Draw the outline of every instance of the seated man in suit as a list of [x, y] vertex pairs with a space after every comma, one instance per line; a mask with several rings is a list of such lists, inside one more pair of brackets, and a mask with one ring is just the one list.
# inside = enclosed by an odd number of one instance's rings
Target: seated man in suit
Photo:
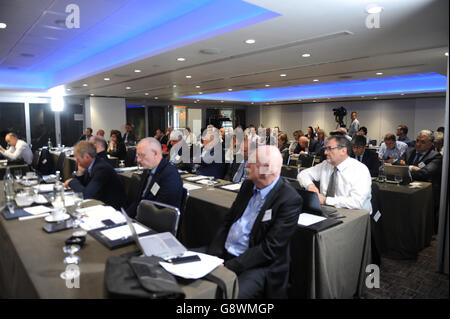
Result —
[[190, 171], [192, 168], [192, 147], [190, 147], [183, 137], [183, 132], [180, 130], [174, 130], [170, 135], [168, 143], [171, 145], [170, 150], [169, 158], [169, 162], [173, 164], [177, 168], [181, 170], [185, 170]]
[[127, 123], [125, 126], [125, 132], [123, 135], [123, 141], [125, 144], [127, 146], [136, 144], [136, 138], [133, 132], [133, 130], [131, 124]]
[[239, 291], [238, 298], [286, 298], [289, 273], [289, 242], [296, 229], [299, 215], [302, 209], [303, 201], [294, 188], [280, 177], [282, 162], [281, 154], [276, 146], [268, 146], [259, 146], [256, 151], [250, 154], [250, 158], [247, 166], [250, 170], [248, 178], [243, 184], [232, 206], [226, 216], [223, 224], [208, 249], [208, 253], [224, 259], [224, 265], [238, 275]]
[[226, 169], [225, 156], [225, 152], [221, 145], [218, 134], [217, 130], [206, 130], [204, 134], [203, 142], [203, 146], [201, 149], [201, 155], [198, 148], [197, 144], [194, 148], [194, 166], [196, 170], [196, 175], [212, 176], [216, 178], [222, 179], [224, 177]]
[[109, 163], [109, 159], [108, 159], [106, 150], [107, 146], [106, 140], [102, 137], [98, 135], [94, 136], [92, 136], [89, 141], [92, 145], [93, 144], [96, 149], [97, 154], [96, 157], [103, 158]]
[[[348, 154], [350, 143], [345, 136], [333, 135], [327, 139], [325, 150], [326, 160], [310, 168], [304, 170], [300, 172], [297, 178], [301, 186], [309, 190], [317, 193], [321, 204], [333, 206], [340, 208], [358, 209], [365, 210], [371, 213], [372, 209], [371, 204], [371, 192], [372, 180], [367, 166], [352, 158], [350, 158]], [[320, 182], [320, 190], [315, 186], [314, 182]]]
[[25, 163], [30, 165], [33, 160], [33, 154], [29, 145], [24, 141], [19, 139], [15, 133], [11, 132], [5, 135], [5, 140], [9, 147], [6, 151], [1, 145], [0, 148], [0, 154], [5, 158], [11, 163], [21, 163], [25, 162]]
[[85, 199], [96, 199], [119, 210], [126, 202], [126, 193], [119, 177], [112, 166], [105, 159], [96, 157], [97, 153], [95, 147], [87, 141], [79, 141], [74, 148], [74, 154], [78, 168], [76, 175], [65, 181], [64, 185], [67, 189], [68, 186], [76, 192], [82, 192]]
[[298, 144], [295, 150], [294, 149], [294, 154], [308, 154], [315, 155], [319, 153], [321, 148], [320, 144], [317, 140], [313, 139], [309, 139], [305, 136], [300, 136], [298, 142]]
[[177, 169], [162, 157], [162, 148], [160, 143], [155, 138], [149, 137], [141, 140], [137, 146], [137, 161], [144, 169], [144, 173], [142, 174], [137, 197], [133, 199], [132, 204], [128, 207], [127, 212], [130, 217], [135, 217], [137, 207], [142, 199], [157, 201], [180, 208], [181, 204], [183, 191], [183, 184]]
[[378, 176], [381, 163], [378, 158], [377, 153], [372, 151], [367, 150], [366, 141], [367, 143], [366, 137], [362, 135], [356, 135], [353, 139], [352, 144], [352, 148], [353, 152], [351, 157], [356, 159], [360, 162], [364, 163], [368, 168], [371, 176], [374, 177]]
[[92, 132], [93, 132], [92, 128], [88, 127], [87, 129], [86, 127], [85, 134], [82, 135], [79, 139], [79, 141], [89, 141], [89, 140], [92, 136]]
[[239, 183], [243, 179], [245, 180], [247, 177], [246, 165], [248, 161], [249, 145], [249, 139], [245, 138], [240, 147], [240, 153], [236, 154], [233, 161], [227, 171], [225, 175], [224, 179], [230, 181], [234, 183]]
[[435, 204], [435, 212], [437, 212], [439, 207], [440, 189], [442, 169], [442, 155], [433, 148], [434, 136], [430, 130], [421, 130], [418, 135], [415, 142], [415, 146], [410, 148], [403, 154], [398, 163], [404, 165], [409, 165], [409, 169], [413, 180], [432, 182], [433, 192], [433, 200]]

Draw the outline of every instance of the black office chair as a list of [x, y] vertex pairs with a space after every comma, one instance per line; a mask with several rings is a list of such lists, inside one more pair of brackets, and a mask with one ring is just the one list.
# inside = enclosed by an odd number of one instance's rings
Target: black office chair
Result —
[[65, 159], [66, 157], [65, 152], [61, 152], [59, 156], [55, 167], [55, 171], [60, 171], [62, 175], [62, 173], [65, 165]]
[[35, 150], [33, 154], [33, 159], [31, 165], [32, 170], [37, 173], [38, 172], [39, 160], [41, 155], [41, 151], [39, 150]]
[[179, 227], [177, 233], [177, 238], [181, 239], [181, 233], [182, 225], [186, 210], [187, 205], [187, 201], [189, 197], [189, 190], [183, 187], [183, 191], [181, 203], [180, 208], [180, 214]]
[[125, 162], [125, 166], [128, 167], [136, 166], [136, 148], [131, 148], [127, 150], [127, 152]]
[[142, 200], [137, 207], [137, 211], [136, 220], [141, 223], [145, 225], [158, 233], [163, 232], [169, 232], [176, 236], [178, 229], [179, 222], [180, 216], [180, 210], [176, 207], [165, 204], [160, 202], [147, 200]]

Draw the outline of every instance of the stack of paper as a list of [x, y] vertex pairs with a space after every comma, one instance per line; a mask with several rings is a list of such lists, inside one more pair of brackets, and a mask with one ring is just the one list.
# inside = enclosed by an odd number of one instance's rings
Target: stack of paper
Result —
[[102, 220], [109, 219], [116, 224], [122, 223], [126, 221], [124, 217], [120, 212], [115, 210], [114, 208], [110, 206], [97, 205], [77, 210], [80, 213], [84, 215], [81, 221], [81, 227], [87, 231], [103, 227], [106, 226], [102, 222]]
[[52, 211], [52, 209], [48, 207], [41, 205], [32, 207], [24, 208], [24, 212], [25, 211], [30, 214], [34, 215], [38, 215], [50, 212]]
[[189, 181], [197, 181], [199, 180], [209, 178], [206, 176], [201, 175], [197, 176], [187, 177], [185, 179]]
[[190, 191], [193, 190], [197, 189], [201, 189], [202, 188], [201, 186], [197, 186], [192, 184], [186, 183], [185, 184], [184, 182], [183, 187]]
[[241, 183], [237, 183], [235, 184], [231, 184], [223, 186], [220, 188], [226, 189], [231, 191], [240, 190], [240, 188], [242, 184]]
[[[101, 231], [101, 233], [111, 241], [114, 241], [122, 238], [126, 238], [132, 236], [130, 228], [127, 224], [122, 226], [116, 227]], [[148, 231], [148, 229], [141, 225], [136, 223], [133, 223], [135, 229], [137, 234], [140, 235], [138, 234], [144, 233]]]
[[304, 226], [309, 226], [324, 220], [327, 219], [324, 217], [306, 213], [302, 213], [299, 217], [298, 224]]
[[201, 253], [190, 251], [186, 251], [183, 257], [194, 255], [198, 255], [201, 260], [199, 261], [187, 263], [177, 264], [173, 264], [165, 262], [160, 262], [160, 265], [167, 271], [176, 276], [182, 277], [188, 279], [198, 279], [203, 277], [211, 272], [216, 268], [223, 263], [223, 259], [213, 256]]

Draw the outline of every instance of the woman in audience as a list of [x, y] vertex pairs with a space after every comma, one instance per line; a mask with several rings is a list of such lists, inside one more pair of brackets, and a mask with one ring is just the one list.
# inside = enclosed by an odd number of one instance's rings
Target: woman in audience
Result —
[[324, 148], [325, 146], [325, 141], [327, 137], [327, 136], [324, 130], [322, 129], [318, 129], [317, 134], [317, 140], [319, 141], [321, 148]]
[[111, 156], [119, 158], [119, 160], [125, 160], [126, 158], [126, 148], [121, 136], [120, 132], [116, 130], [112, 130], [111, 133], [110, 138], [110, 142], [108, 146], [107, 153]]
[[289, 149], [288, 138], [286, 134], [284, 133], [279, 133], [278, 136], [278, 147], [281, 153], [283, 160], [283, 165], [286, 165], [287, 161], [289, 157]]
[[314, 128], [313, 130], [312, 126], [309, 126], [307, 130], [307, 133], [304, 135], [309, 139], [314, 139], [315, 137]]

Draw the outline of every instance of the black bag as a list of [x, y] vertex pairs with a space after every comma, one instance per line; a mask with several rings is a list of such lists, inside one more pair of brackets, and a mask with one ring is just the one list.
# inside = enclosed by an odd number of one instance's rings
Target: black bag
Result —
[[148, 257], [131, 257], [127, 254], [122, 256], [111, 256], [107, 258], [105, 269], [105, 294], [107, 298], [139, 298], [162, 299], [174, 298], [181, 299], [185, 297], [184, 291], [180, 288], [175, 278], [163, 268], [158, 263], [164, 259], [154, 256]]

